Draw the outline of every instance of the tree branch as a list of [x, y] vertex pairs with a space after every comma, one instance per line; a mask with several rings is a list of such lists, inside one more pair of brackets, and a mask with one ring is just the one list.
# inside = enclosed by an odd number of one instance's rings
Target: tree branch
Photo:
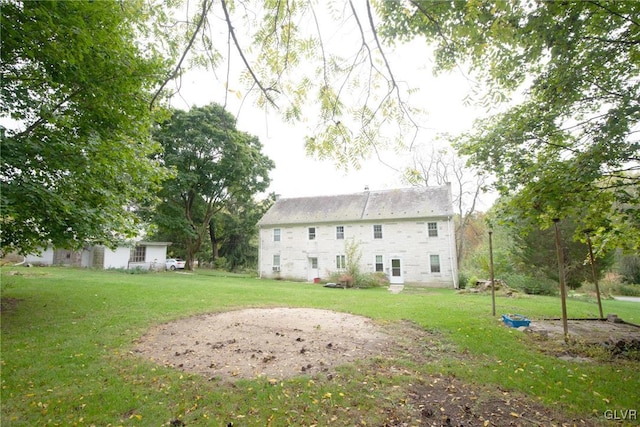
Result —
[[198, 22], [194, 31], [190, 38], [188, 43], [183, 52], [174, 70], [164, 81], [154, 95], [150, 102], [149, 109], [151, 110], [156, 100], [169, 81], [176, 77], [182, 66], [182, 64], [191, 48], [199, 31], [206, 19], [206, 15], [214, 0], [203, 0], [202, 9]]
[[247, 60], [241, 48], [236, 36], [228, 11], [226, 2], [225, 0], [221, 0], [222, 7], [228, 27], [230, 33], [238, 52], [242, 59], [247, 69], [251, 75], [254, 81], [271, 105], [278, 109], [278, 107], [274, 100], [269, 94], [270, 90], [278, 93], [277, 89], [269, 88], [265, 88], [262, 84], [257, 76], [254, 72]]

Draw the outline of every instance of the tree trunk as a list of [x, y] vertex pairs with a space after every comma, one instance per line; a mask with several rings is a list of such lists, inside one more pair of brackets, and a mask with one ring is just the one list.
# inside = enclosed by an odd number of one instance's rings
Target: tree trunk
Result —
[[186, 243], [185, 270], [193, 271], [194, 265], [195, 256], [199, 250], [201, 243], [200, 239], [188, 239]]
[[215, 261], [218, 257], [219, 256], [219, 252], [218, 243], [215, 231], [215, 223], [213, 219], [212, 218], [209, 222], [209, 234], [212, 250], [212, 266], [215, 267]]

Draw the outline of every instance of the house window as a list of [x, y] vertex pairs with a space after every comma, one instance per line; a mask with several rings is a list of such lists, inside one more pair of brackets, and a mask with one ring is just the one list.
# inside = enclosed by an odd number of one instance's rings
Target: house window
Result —
[[373, 227], [374, 235], [374, 239], [382, 239], [382, 225], [374, 225]]
[[344, 255], [337, 255], [336, 258], [336, 268], [339, 269], [345, 269], [346, 267], [346, 256]]
[[318, 267], [318, 258], [316, 257], [312, 257], [310, 258], [311, 268], [313, 269], [317, 269]]
[[281, 229], [274, 229], [273, 232], [273, 241], [275, 242], [279, 242], [281, 239]]
[[130, 254], [130, 262], [145, 262], [146, 254], [146, 246], [137, 246], [133, 248], [132, 247]]
[[435, 222], [430, 222], [426, 225], [428, 225], [428, 236], [431, 237], [437, 237], [438, 235], [438, 230], [437, 223]]
[[384, 270], [383, 260], [383, 256], [381, 255], [376, 255], [375, 258], [375, 271], [378, 272], [383, 272]]
[[430, 255], [430, 269], [431, 273], [440, 273], [441, 271], [440, 263], [440, 259], [439, 255]]
[[273, 266], [280, 266], [280, 255], [278, 254], [274, 254], [273, 257]]
[[309, 227], [308, 230], [308, 239], [311, 240], [315, 240], [316, 236], [316, 228], [314, 227]]
[[344, 226], [336, 226], [336, 239], [340, 240], [343, 239], [344, 239]]

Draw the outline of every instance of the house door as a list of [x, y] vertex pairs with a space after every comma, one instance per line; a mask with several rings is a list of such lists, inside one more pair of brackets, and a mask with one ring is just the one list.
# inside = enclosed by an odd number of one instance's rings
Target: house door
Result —
[[308, 264], [307, 277], [308, 281], [312, 282], [319, 277], [318, 259], [317, 256], [311, 256], [309, 257], [308, 258]]
[[401, 260], [398, 258], [391, 258], [391, 266], [390, 283], [395, 284], [400, 284], [405, 282], [402, 275]]

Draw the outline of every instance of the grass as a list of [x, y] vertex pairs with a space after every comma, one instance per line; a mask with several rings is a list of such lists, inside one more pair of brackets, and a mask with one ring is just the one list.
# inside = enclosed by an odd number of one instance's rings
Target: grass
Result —
[[[454, 375], [466, 381], [528, 395], [533, 399], [561, 411], [602, 421], [604, 410], [638, 409], [640, 382], [637, 362], [622, 361], [581, 363], [560, 360], [536, 349], [526, 334], [504, 327], [491, 314], [491, 298], [487, 295], [457, 294], [453, 290], [410, 288], [395, 296], [382, 289], [354, 290], [329, 290], [316, 285], [201, 272], [196, 274], [178, 273], [137, 274], [57, 268], [2, 268], [2, 338], [1, 422], [2, 426], [65, 425], [124, 425], [128, 426], [173, 425], [259, 425], [379, 425], [386, 419], [403, 417], [404, 392], [412, 383], [432, 374]], [[151, 325], [194, 314], [263, 306], [317, 307], [364, 315], [385, 323], [406, 319], [442, 335], [450, 357], [434, 358], [428, 362], [376, 360], [341, 367], [331, 381], [323, 377], [303, 376], [273, 384], [263, 379], [226, 384], [151, 363], [130, 352], [135, 342]], [[559, 317], [560, 300], [550, 297], [497, 297], [497, 313], [522, 313], [532, 318]], [[604, 300], [604, 310], [636, 324], [640, 323], [638, 303]], [[569, 317], [598, 317], [598, 307], [593, 301], [568, 300]]]

